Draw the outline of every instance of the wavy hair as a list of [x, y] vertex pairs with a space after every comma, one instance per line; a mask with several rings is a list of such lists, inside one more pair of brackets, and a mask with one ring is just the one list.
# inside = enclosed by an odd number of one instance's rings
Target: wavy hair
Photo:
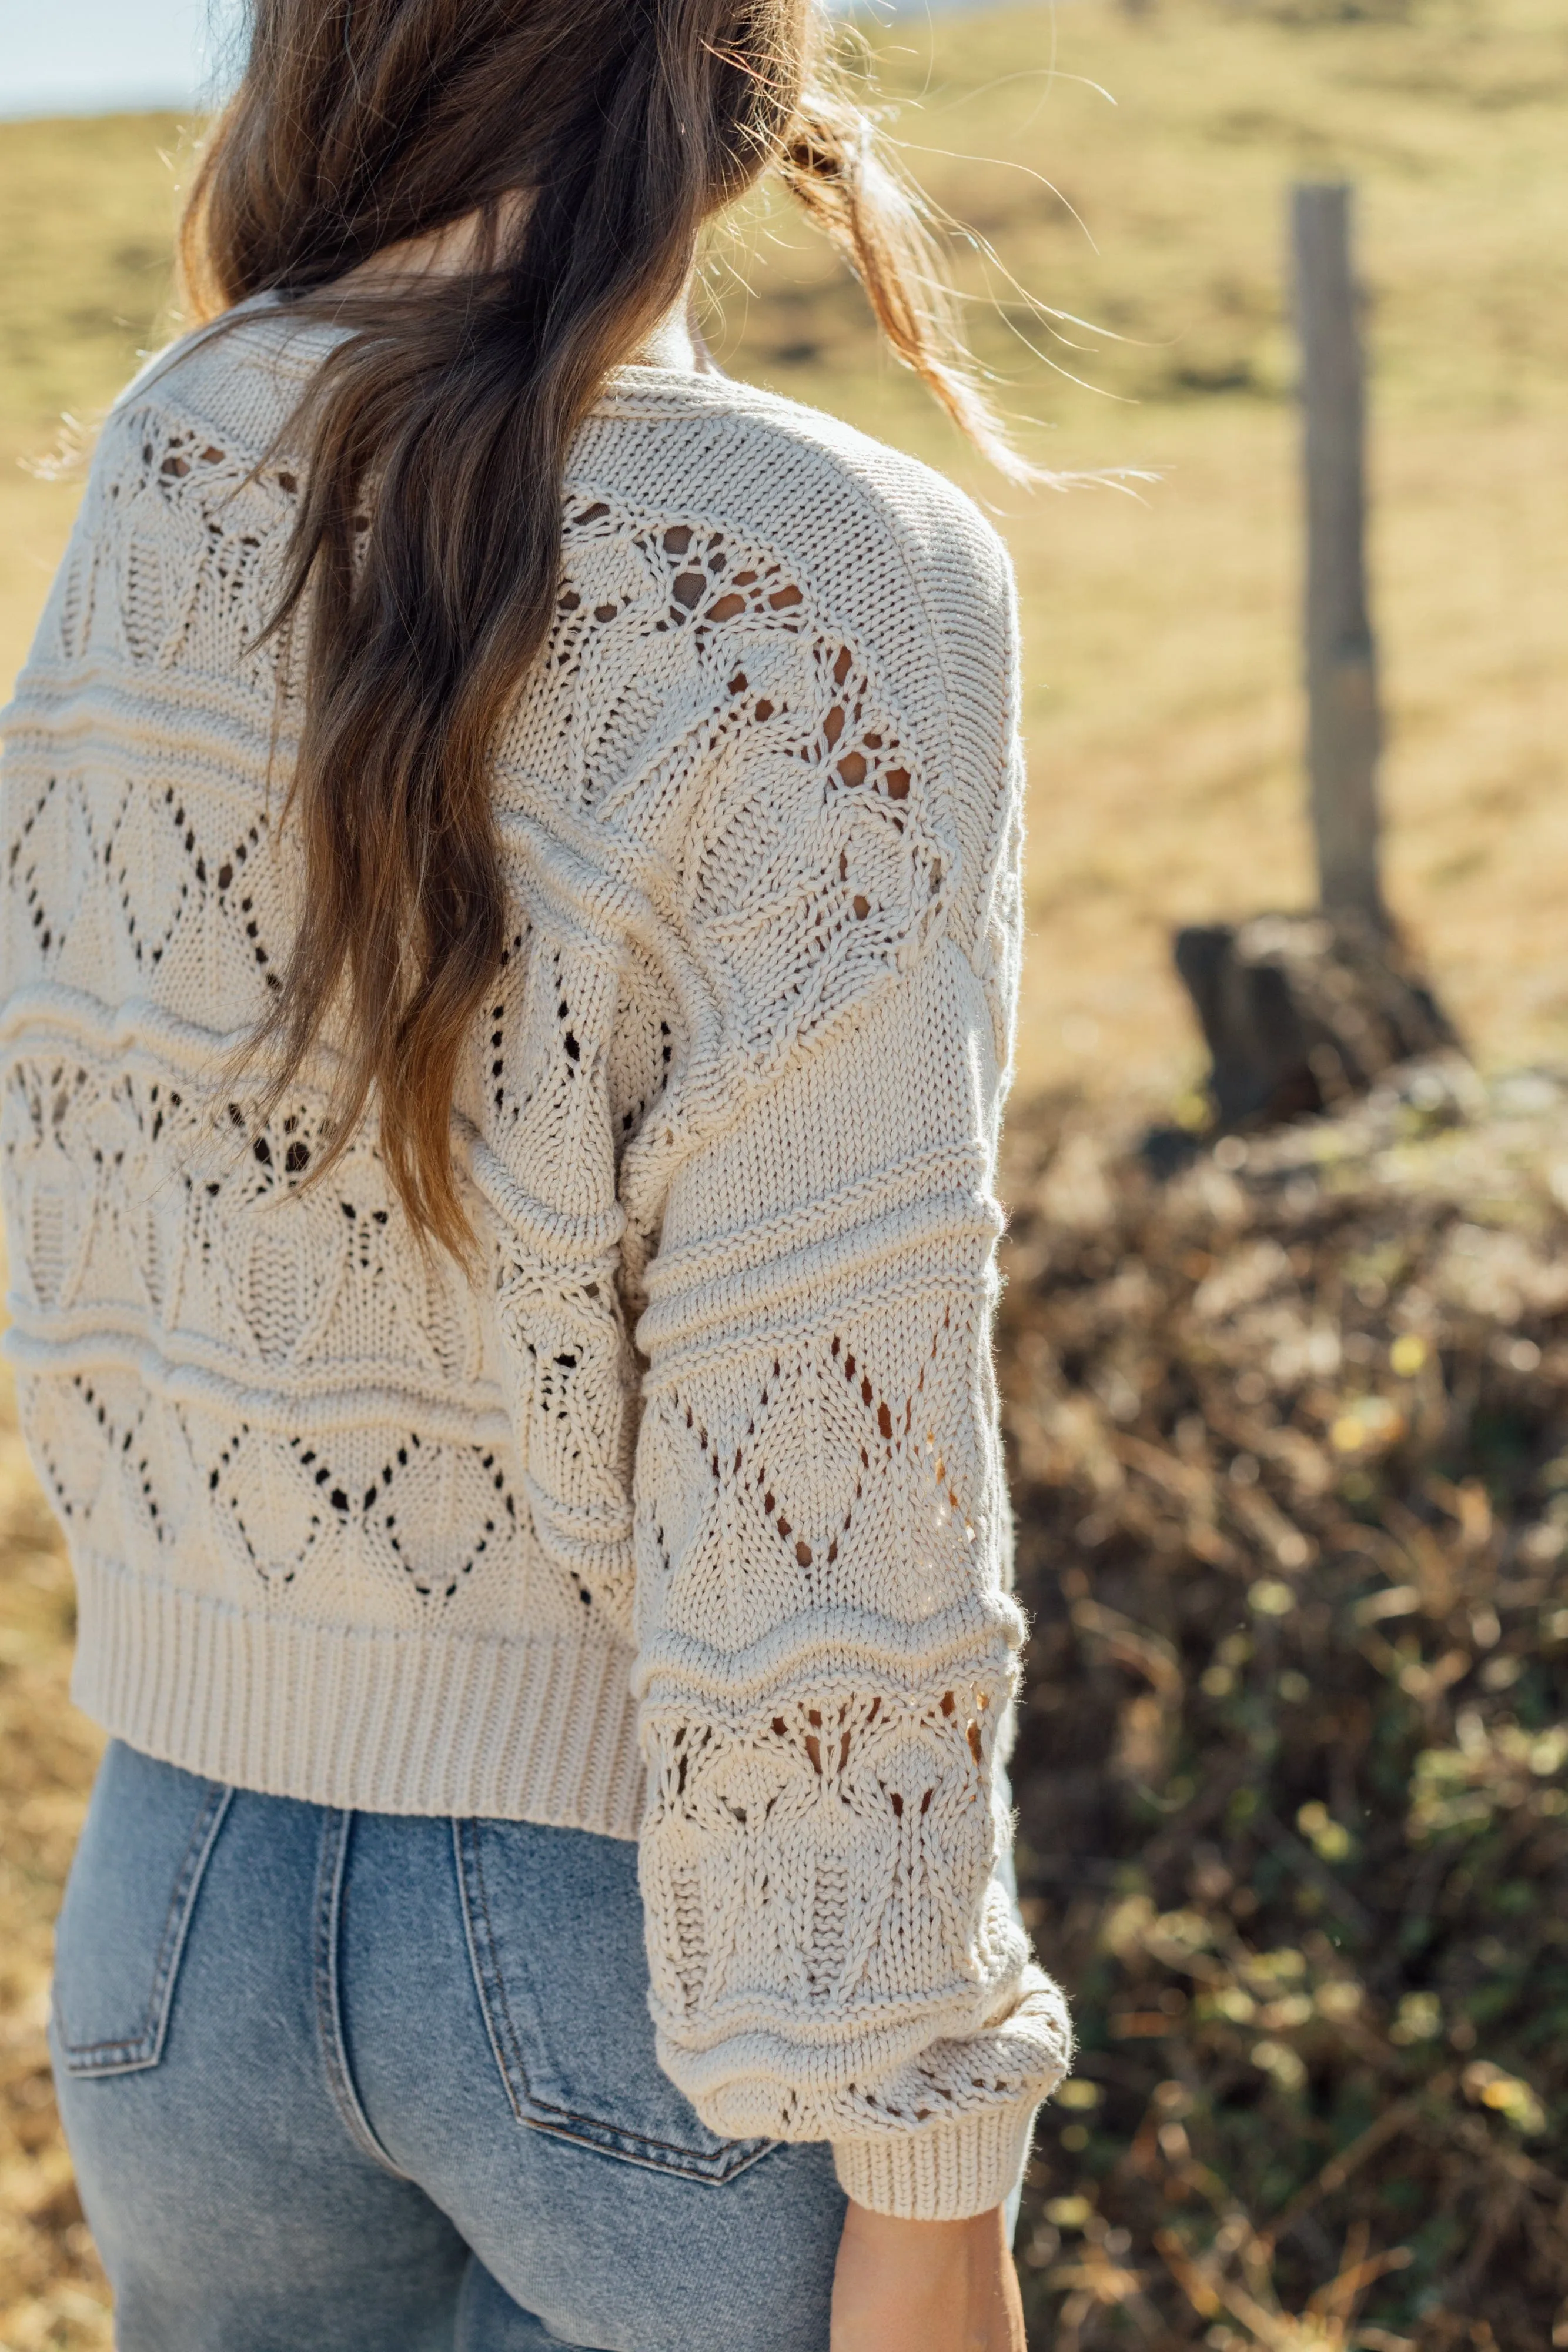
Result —
[[[880, 155], [871, 121], [831, 78], [819, 0], [254, 0], [249, 60], [204, 153], [181, 227], [186, 306], [202, 323], [265, 291], [342, 328], [287, 431], [308, 461], [273, 630], [302, 625], [304, 724], [287, 809], [301, 830], [307, 878], [300, 925], [277, 1000], [262, 1030], [282, 1092], [331, 1017], [344, 1038], [325, 1172], [374, 1098], [387, 1172], [419, 1236], [466, 1256], [474, 1245], [451, 1155], [455, 1073], [501, 957], [507, 915], [491, 788], [496, 740], [551, 623], [560, 560], [563, 476], [573, 437], [611, 370], [635, 354], [685, 294], [703, 228], [771, 167], [858, 273], [887, 341], [977, 446], [1015, 467], [957, 332], [935, 246], [915, 198]], [[456, 272], [399, 273], [395, 248], [460, 226], [468, 240]]]

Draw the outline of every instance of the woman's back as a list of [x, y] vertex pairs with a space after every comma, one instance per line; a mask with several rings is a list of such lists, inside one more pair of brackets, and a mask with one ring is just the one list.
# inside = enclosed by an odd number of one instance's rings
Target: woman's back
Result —
[[[657, 2009], [702, 2075], [719, 2026], [718, 2128], [809, 2137], [778, 2044], [804, 1984], [814, 2034], [846, 2046], [823, 2086], [822, 2136], [865, 2130], [852, 2081], [929, 2043], [933, 2017], [972, 2032], [1023, 1965], [1007, 1906], [982, 1905], [988, 1953], [931, 1936], [931, 1903], [969, 1916], [995, 1849], [988, 1766], [1018, 1640], [987, 1349], [997, 1211], [988, 1192], [1019, 926], [1009, 580], [993, 534], [946, 484], [825, 420], [723, 380], [626, 368], [582, 428], [569, 470], [559, 609], [496, 761], [509, 945], [455, 1096], [456, 1159], [483, 1253], [481, 1278], [413, 1239], [367, 1125], [316, 1186], [331, 1090], [331, 1040], [265, 1119], [228, 1072], [287, 962], [302, 885], [282, 806], [297, 718], [266, 627], [298, 484], [275, 441], [329, 336], [270, 310], [150, 371], [109, 424], [73, 547], [6, 723], [4, 1163], [22, 1412], [82, 1580], [81, 1701], [129, 1743], [224, 1782], [369, 1811], [503, 1815], [633, 1836], [644, 1810], [636, 1706], [653, 1771], [643, 1842]], [[1063, 2028], [1045, 1995], [1011, 2030], [1027, 2075]], [[1006, 2069], [979, 2104], [1018, 2129]], [[906, 2095], [933, 2095], [929, 2051]]]
[[23, 1424], [67, 1529], [81, 1594], [76, 1696], [111, 1735], [60, 1924], [52, 2043], [67, 2125], [130, 2352], [557, 2342], [721, 2352], [845, 2352], [1022, 2343], [1002, 2215], [1071, 2041], [1061, 1996], [1033, 1963], [1010, 1890], [1006, 1760], [1021, 1634], [989, 1344], [1000, 1214], [992, 1192], [1022, 933], [1013, 588], [997, 535], [936, 476], [818, 415], [701, 371], [685, 319], [704, 230], [770, 166], [858, 270], [889, 341], [978, 445], [1019, 470], [940, 302], [938, 257], [848, 97], [821, 78], [827, 23], [810, 0], [257, 0], [245, 74], [197, 172], [182, 249], [199, 332], [147, 369], [108, 420], [75, 535], [0, 742], [0, 1156]]

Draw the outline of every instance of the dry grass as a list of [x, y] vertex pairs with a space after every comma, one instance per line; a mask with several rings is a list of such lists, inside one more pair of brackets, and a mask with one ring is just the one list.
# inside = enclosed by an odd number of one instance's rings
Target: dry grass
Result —
[[[1166, 957], [1172, 923], [1303, 901], [1311, 892], [1297, 765], [1295, 428], [1283, 284], [1284, 182], [1345, 172], [1357, 181], [1376, 391], [1375, 560], [1392, 739], [1386, 776], [1392, 893], [1482, 1056], [1508, 1063], [1563, 1050], [1568, 979], [1556, 905], [1568, 855], [1565, 795], [1568, 480], [1557, 457], [1559, 388], [1568, 360], [1568, 274], [1559, 226], [1568, 197], [1568, 28], [1548, 0], [1375, 9], [1229, 7], [1172, 0], [1136, 18], [1092, 1], [1055, 18], [1019, 8], [884, 43], [883, 79], [924, 98], [904, 121], [912, 163], [1043, 299], [1132, 340], [1118, 343], [1068, 324], [1042, 351], [1104, 391], [1085, 393], [1029, 361], [1010, 331], [1029, 324], [1015, 299], [1005, 324], [977, 308], [980, 347], [1010, 378], [1009, 405], [1050, 422], [1030, 444], [1061, 467], [1153, 464], [1166, 478], [1136, 502], [1103, 492], [1001, 501], [1020, 572], [1030, 671], [1033, 944], [1025, 976], [1024, 1081], [1166, 1088], [1194, 1051]], [[764, 248], [750, 312], [731, 311], [740, 367], [913, 442], [988, 495], [983, 476], [867, 349], [852, 297], [826, 283], [820, 257], [774, 213], [786, 250]], [[1090, 239], [1031, 173], [1052, 180], [1093, 236]], [[1007, 292], [997, 272], [971, 266], [970, 283]]]
[[[1359, 184], [1376, 389], [1376, 583], [1392, 730], [1387, 777], [1392, 892], [1483, 1059], [1514, 1065], [1568, 1045], [1568, 971], [1557, 907], [1568, 851], [1568, 677], [1559, 653], [1568, 629], [1568, 477], [1560, 462], [1558, 391], [1568, 359], [1568, 269], [1560, 226], [1568, 196], [1568, 32], [1552, 0], [1422, 0], [1361, 11], [1166, 0], [1139, 16], [1086, 0], [1060, 13], [1019, 7], [877, 35], [883, 81], [904, 104], [908, 161], [1042, 299], [1120, 335], [1038, 332], [998, 272], [969, 264], [970, 286], [1009, 297], [973, 320], [1011, 409], [1046, 421], [1030, 444], [1060, 467], [1155, 465], [1166, 478], [1135, 500], [1101, 490], [1021, 500], [986, 482], [910, 383], [878, 360], [860, 306], [808, 235], [773, 205], [716, 268], [730, 363], [946, 462], [1004, 509], [1024, 585], [1033, 761], [1032, 949], [1025, 981], [1024, 1083], [1164, 1092], [1195, 1064], [1190, 1028], [1167, 969], [1171, 924], [1305, 899], [1310, 883], [1297, 767], [1294, 435], [1282, 289], [1283, 184], [1293, 173], [1351, 173]], [[98, 124], [0, 126], [0, 674], [18, 658], [75, 491], [24, 479], [11, 460], [50, 443], [62, 408], [86, 418], [110, 397], [160, 305], [181, 127], [160, 117]], [[1019, 333], [1099, 390], [1084, 392], [1028, 356]]]
[[1020, 2243], [1040, 2341], [1058, 2347], [1205, 2343], [1215, 2352], [1542, 2352], [1568, 2333], [1568, 1090], [1531, 1077], [1480, 1097], [1470, 1074], [1433, 1066], [1354, 1114], [1244, 1147], [1234, 1139], [1162, 1188], [1082, 1111], [1016, 1122], [1007, 1190], [1015, 1210], [1000, 1360], [1020, 1530], [1020, 1582], [1035, 1620], [1018, 1759], [1020, 1882], [1038, 1943], [1072, 1989], [1084, 2053], [1040, 2130]]
[[[1360, 184], [1376, 390], [1376, 583], [1392, 729], [1387, 781], [1392, 895], [1484, 1062], [1512, 1066], [1568, 1045], [1568, 960], [1562, 946], [1568, 504], [1556, 404], [1568, 355], [1568, 32], [1552, 0], [1160, 1], [1143, 14], [1085, 0], [875, 36], [920, 173], [1042, 298], [1112, 331], [1044, 333], [994, 270], [974, 331], [1052, 465], [1158, 467], [1157, 488], [1002, 498], [878, 356], [858, 306], [799, 226], [766, 205], [715, 265], [728, 363], [918, 448], [1004, 509], [1024, 591], [1034, 772], [1022, 1090], [1060, 1093], [1015, 1122], [1013, 1194], [1020, 1209], [1003, 1354], [1037, 1642], [1019, 1785], [1038, 1928], [1082, 1994], [1086, 2086], [1053, 2110], [1031, 2196], [1027, 2262], [1041, 2341], [1277, 2352], [1542, 2352], [1563, 2295], [1558, 2109], [1567, 1999], [1552, 1935], [1563, 1904], [1555, 1727], [1564, 1716], [1559, 1555], [1568, 1379], [1561, 1313], [1530, 1275], [1461, 1295], [1467, 1229], [1540, 1269], [1562, 1238], [1543, 1171], [1568, 1161], [1561, 1104], [1457, 1141], [1427, 1113], [1387, 1109], [1406, 1142], [1326, 1129], [1338, 1164], [1201, 1171], [1162, 1196], [1107, 1149], [1115, 1097], [1168, 1100], [1192, 1080], [1197, 1050], [1166, 967], [1170, 926], [1308, 896], [1296, 762], [1294, 433], [1281, 289], [1282, 187], [1291, 174], [1351, 173]], [[41, 2038], [48, 1927], [97, 1742], [63, 1697], [70, 1607], [64, 1568], [7, 1423], [0, 1433], [0, 1874], [11, 1931], [0, 1960], [0, 2352], [106, 2345], [109, 2325], [53, 2123]], [[181, 126], [148, 118], [0, 127], [0, 677], [18, 662], [77, 496], [17, 467], [111, 398], [162, 304]], [[1098, 389], [1084, 391], [1025, 352], [1019, 332]], [[1419, 1337], [1418, 1370], [1396, 1371], [1389, 1349]], [[1379, 1595], [1409, 1586], [1418, 1605], [1384, 1617]]]
[[45, 2040], [52, 1924], [101, 1740], [65, 1696], [75, 1606], [57, 1532], [37, 1493], [17, 1433], [8, 1379], [0, 1396], [0, 1795], [5, 1808], [0, 1849], [0, 2352], [98, 2352], [110, 2344], [107, 2294], [81, 2215], [56, 2116]]

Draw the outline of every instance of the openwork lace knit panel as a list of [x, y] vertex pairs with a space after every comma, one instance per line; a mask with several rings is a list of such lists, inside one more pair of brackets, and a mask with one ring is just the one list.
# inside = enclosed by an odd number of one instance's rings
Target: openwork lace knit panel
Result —
[[1064, 2069], [1069, 2029], [995, 1873], [1008, 1827], [997, 1784], [1020, 1636], [988, 1345], [998, 1218], [991, 1184], [1018, 973], [1020, 829], [1010, 576], [989, 527], [939, 478], [819, 416], [728, 382], [630, 368], [614, 379], [573, 455], [557, 624], [501, 747], [495, 786], [512, 910], [508, 949], [461, 1085], [454, 1133], [486, 1264], [479, 1284], [413, 1245], [367, 1126], [325, 1182], [307, 1188], [330, 1095], [330, 1050], [269, 1118], [226, 1072], [287, 964], [301, 884], [297, 840], [278, 820], [298, 718], [272, 644], [259, 651], [299, 478], [271, 445], [324, 345], [274, 310], [157, 365], [124, 395], [103, 435], [78, 524], [4, 730], [3, 1152], [14, 1360], [30, 1447], [68, 1536], [81, 1595], [77, 1697], [111, 1733], [211, 1778], [345, 1807], [510, 1816], [639, 1839], [661, 2060], [712, 2128], [737, 2138], [831, 2139], [850, 2193], [886, 2211], [956, 2216], [1007, 2193], [1034, 2105]]

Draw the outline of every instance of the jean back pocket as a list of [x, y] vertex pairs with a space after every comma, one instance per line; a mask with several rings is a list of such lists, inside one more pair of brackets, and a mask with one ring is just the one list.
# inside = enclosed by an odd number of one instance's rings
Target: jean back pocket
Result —
[[60, 2064], [71, 2075], [118, 2074], [154, 2066], [162, 2055], [178, 1969], [203, 1875], [233, 1794], [230, 1789], [193, 1776], [115, 1741], [105, 1751], [71, 1870], [57, 1929], [53, 2005], [54, 2036]]
[[768, 2140], [729, 2141], [711, 2133], [658, 2064], [647, 1996], [649, 1980], [633, 1845], [581, 1832], [503, 1821], [455, 1822], [457, 1862], [476, 1981], [504, 2085], [518, 2119], [535, 2128], [645, 2167], [716, 2186], [755, 2163], [776, 2144]]

